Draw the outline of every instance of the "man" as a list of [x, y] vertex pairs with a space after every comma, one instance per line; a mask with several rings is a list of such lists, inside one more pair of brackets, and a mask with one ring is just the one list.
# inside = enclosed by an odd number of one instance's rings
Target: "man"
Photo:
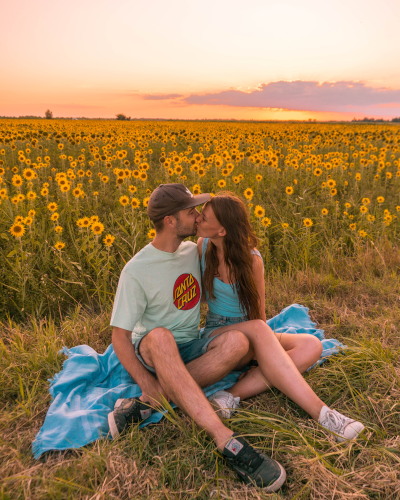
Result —
[[199, 259], [196, 244], [183, 239], [196, 234], [196, 218], [199, 214], [195, 207], [206, 202], [210, 197], [209, 193], [193, 196], [187, 188], [181, 184], [159, 185], [150, 197], [147, 212], [156, 229], [156, 237], [127, 263], [121, 274], [115, 299], [111, 321], [113, 328], [112, 338], [114, 350], [121, 363], [142, 389], [142, 395], [139, 399], [131, 398], [117, 401], [114, 411], [109, 414], [110, 432], [115, 439], [130, 423], [139, 423], [150, 415], [149, 405], [160, 404], [163, 397], [172, 400], [212, 437], [227, 462], [245, 482], [256, 484], [269, 492], [278, 490], [285, 481], [286, 473], [280, 464], [256, 450], [244, 439], [225, 426], [214, 411], [200, 387], [207, 387], [220, 380], [233, 370], [249, 351], [249, 342], [242, 332], [231, 330], [209, 339], [199, 339], [198, 328], [200, 317], [201, 279]]

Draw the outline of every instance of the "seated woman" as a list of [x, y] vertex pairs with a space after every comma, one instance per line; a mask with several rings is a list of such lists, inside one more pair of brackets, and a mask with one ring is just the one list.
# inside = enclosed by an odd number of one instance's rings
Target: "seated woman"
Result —
[[275, 334], [266, 323], [265, 308], [265, 291], [264, 270], [261, 256], [256, 247], [257, 239], [252, 229], [245, 204], [234, 194], [227, 192], [220, 192], [203, 206], [202, 213], [196, 218], [199, 251], [201, 262], [203, 287], [209, 308], [203, 336], [214, 336], [229, 330], [239, 330], [248, 338], [250, 347], [249, 354], [237, 369], [242, 369], [250, 363], [258, 366], [244, 374], [234, 386], [225, 391], [219, 391], [210, 397], [210, 401], [222, 418], [229, 418], [233, 409], [237, 408], [239, 401], [256, 395], [274, 386], [289, 397], [306, 411], [325, 428], [335, 434], [336, 440], [340, 442], [357, 437], [364, 428], [363, 424], [353, 420], [326, 406], [313, 391], [301, 375], [306, 370], [318, 360], [322, 351], [322, 343], [315, 337], [308, 334]]

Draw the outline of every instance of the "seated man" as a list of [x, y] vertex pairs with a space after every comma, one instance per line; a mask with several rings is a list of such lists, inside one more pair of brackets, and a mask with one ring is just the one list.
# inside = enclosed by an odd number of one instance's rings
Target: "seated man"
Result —
[[150, 196], [147, 211], [156, 228], [156, 237], [126, 264], [121, 274], [115, 298], [111, 321], [113, 328], [112, 338], [114, 350], [121, 363], [142, 389], [142, 397], [118, 400], [113, 411], [108, 415], [111, 434], [115, 439], [130, 423], [139, 423], [151, 414], [150, 406], [162, 402], [162, 397], [172, 401], [185, 412], [214, 439], [216, 445], [228, 463], [246, 483], [253, 483], [269, 492], [278, 490], [285, 481], [286, 473], [279, 463], [256, 450], [244, 439], [225, 426], [214, 411], [200, 387], [207, 387], [222, 379], [245, 358], [249, 350], [249, 341], [242, 332], [231, 330], [207, 339], [199, 339], [198, 327], [200, 320], [201, 277], [197, 245], [189, 241], [183, 242], [186, 237], [196, 235], [196, 218], [199, 214], [195, 207], [210, 199], [209, 193], [193, 196], [183, 184], [168, 184], [159, 186]]

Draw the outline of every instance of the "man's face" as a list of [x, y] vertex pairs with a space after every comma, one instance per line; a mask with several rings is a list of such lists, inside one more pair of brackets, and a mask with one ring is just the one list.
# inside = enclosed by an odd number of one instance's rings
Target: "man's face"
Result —
[[196, 209], [196, 206], [188, 209], [182, 210], [175, 214], [174, 216], [177, 222], [176, 226], [177, 236], [178, 237], [183, 239], [187, 237], [196, 235], [197, 226], [196, 219], [199, 215], [199, 213]]

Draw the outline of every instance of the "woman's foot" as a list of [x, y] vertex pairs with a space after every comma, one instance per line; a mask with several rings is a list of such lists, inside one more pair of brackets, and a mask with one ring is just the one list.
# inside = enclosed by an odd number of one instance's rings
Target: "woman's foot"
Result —
[[239, 409], [240, 397], [235, 397], [230, 393], [222, 390], [218, 391], [209, 397], [208, 399], [211, 405], [221, 419], [227, 419], [231, 417], [238, 407]]
[[359, 434], [363, 431], [364, 427], [362, 423], [345, 416], [335, 410], [331, 410], [325, 405], [321, 410], [321, 411], [318, 423], [323, 427], [334, 434], [337, 442], [342, 442], [357, 438]]

